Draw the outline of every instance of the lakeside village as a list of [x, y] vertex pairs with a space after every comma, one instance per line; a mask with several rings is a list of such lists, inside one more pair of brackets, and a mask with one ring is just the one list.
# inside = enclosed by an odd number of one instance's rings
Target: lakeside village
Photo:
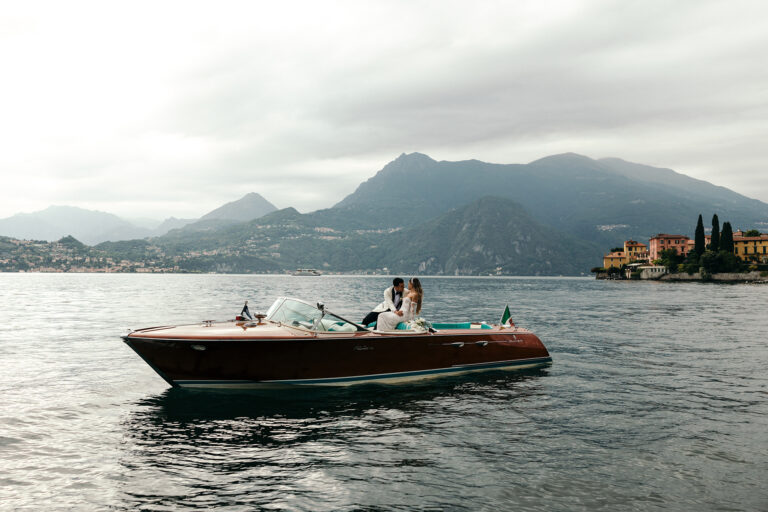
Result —
[[[138, 273], [173, 272], [180, 271], [179, 266], [165, 261], [135, 261], [115, 258], [82, 244], [71, 236], [67, 236], [56, 242], [50, 242], [38, 240], [20, 240], [7, 237], [0, 237], [0, 272], [34, 272], [55, 273], [72, 272], [76, 273], [87, 272], [112, 273], [134, 272]], [[162, 259], [163, 254], [158, 254], [158, 260]]]
[[623, 247], [616, 247], [603, 257], [603, 266], [591, 269], [598, 279], [619, 279], [687, 281], [691, 280], [712, 281], [768, 281], [768, 235], [757, 230], [733, 231], [730, 222], [724, 223], [721, 231], [716, 213], [712, 220], [711, 234], [706, 236], [702, 216], [699, 216], [693, 240], [684, 235], [660, 234], [650, 238], [648, 245], [632, 240], [625, 241]]

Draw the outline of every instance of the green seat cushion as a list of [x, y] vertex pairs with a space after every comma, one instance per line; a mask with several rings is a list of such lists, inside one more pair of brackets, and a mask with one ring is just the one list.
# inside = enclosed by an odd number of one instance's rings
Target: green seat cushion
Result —
[[[471, 328], [471, 322], [464, 322], [462, 323], [433, 323], [432, 327], [437, 330], [467, 329]], [[480, 328], [483, 329], [493, 329], [490, 325], [483, 323]]]

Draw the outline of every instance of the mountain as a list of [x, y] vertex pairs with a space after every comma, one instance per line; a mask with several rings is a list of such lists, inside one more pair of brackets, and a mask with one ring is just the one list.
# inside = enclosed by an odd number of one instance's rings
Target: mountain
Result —
[[[102, 243], [92, 249], [117, 261], [124, 259], [182, 271], [251, 272], [276, 272], [305, 267], [347, 272], [383, 270], [413, 274], [474, 275], [478, 274], [531, 275], [581, 274], [599, 263], [604, 251], [630, 238], [645, 240], [659, 232], [691, 233], [700, 212], [708, 219], [713, 213], [737, 226], [758, 226], [768, 220], [768, 204], [670, 170], [641, 165], [614, 158], [597, 160], [571, 153], [551, 156], [525, 164], [495, 164], [472, 160], [456, 162], [437, 161], [421, 153], [401, 154], [333, 207], [302, 215], [293, 208], [278, 210], [255, 192], [211, 212], [197, 221], [152, 238]], [[72, 230], [67, 231], [77, 238], [89, 241]]]
[[166, 219], [154, 229], [152, 235], [155, 236], [161, 236], [169, 232], [170, 230], [183, 228], [183, 227], [196, 221], [198, 219], [179, 219], [175, 217], [170, 217]]
[[70, 235], [62, 238], [57, 242], [66, 248], [78, 250], [83, 250], [87, 249], [87, 246], [75, 238]]
[[764, 208], [765, 204], [758, 200], [749, 198], [721, 186], [717, 186], [705, 181], [690, 177], [667, 168], [658, 168], [646, 165], [630, 162], [617, 158], [604, 158], [597, 161], [617, 173], [634, 180], [648, 184], [658, 189], [673, 189], [681, 196], [692, 200], [701, 199], [710, 201], [715, 208], [742, 208], [746, 206], [753, 208]]
[[[738, 225], [751, 225], [768, 220], [768, 204], [741, 195], [726, 189], [664, 169], [634, 164], [617, 159], [596, 160], [571, 153], [551, 156], [526, 164], [493, 164], [472, 160], [457, 162], [436, 161], [423, 154], [402, 154], [329, 210], [317, 212], [318, 216], [333, 220], [356, 219], [368, 226], [389, 227], [413, 225], [423, 219], [429, 219], [488, 195], [511, 199], [521, 204], [535, 219], [583, 239], [604, 245], [630, 238], [646, 239], [659, 232], [689, 233], [699, 213], [709, 217], [713, 213]], [[395, 204], [408, 205], [408, 215], [388, 215]]]
[[210, 232], [256, 219], [278, 210], [275, 206], [257, 193], [252, 192], [235, 201], [230, 202], [206, 214], [199, 219], [184, 223], [177, 228], [166, 231], [165, 236], [169, 239], [173, 239], [181, 241], [187, 240], [191, 237], [198, 237], [200, 232]]
[[416, 227], [392, 234], [387, 244], [389, 254], [386, 259], [391, 267], [414, 273], [458, 275], [498, 274], [513, 275], [531, 275], [576, 274], [586, 271], [594, 261], [594, 255], [600, 248], [540, 223], [533, 219], [519, 203], [498, 197], [484, 197]]
[[245, 222], [258, 218], [277, 210], [275, 206], [257, 193], [250, 192], [240, 199], [226, 204], [208, 213], [200, 218], [201, 221], [217, 219], [218, 220], [229, 220]]
[[114, 237], [129, 238], [140, 238], [148, 235], [150, 231], [143, 228], [139, 228], [113, 214], [67, 206], [52, 206], [44, 210], [32, 213], [21, 213], [5, 219], [0, 219], [0, 234], [14, 238], [44, 240], [52, 241], [70, 235], [87, 244], [94, 244]]
[[147, 254], [161, 252], [185, 270], [210, 271], [252, 272], [261, 269], [275, 270], [308, 267], [350, 272], [387, 268], [397, 272], [458, 275], [494, 274], [537, 275], [576, 274], [588, 271], [602, 249], [536, 221], [518, 204], [508, 199], [484, 197], [416, 226], [403, 229], [337, 229], [319, 225], [316, 213], [302, 214], [292, 208], [277, 211], [249, 222], [197, 231], [186, 229], [173, 231], [164, 236], [151, 240], [152, 247], [142, 247], [123, 242], [99, 245], [97, 249], [113, 251], [135, 258], [137, 249]]
[[768, 205], [676, 172], [613, 159], [596, 160], [576, 154], [553, 155], [527, 164], [500, 165], [471, 160], [459, 162], [440, 162], [420, 153], [400, 155], [333, 207], [304, 215], [289, 207], [242, 223], [228, 218], [207, 218], [148, 241], [146, 247], [124, 244], [103, 249], [132, 254], [162, 254], [186, 270], [246, 272], [312, 267], [347, 272], [389, 269], [396, 272], [447, 274], [549, 275], [582, 273], [599, 263], [604, 250], [629, 238], [646, 239], [659, 231], [690, 233], [698, 213], [716, 211], [721, 219], [749, 226], [768, 219]]
[[68, 206], [53, 206], [41, 211], [30, 213], [21, 213], [5, 219], [0, 219], [0, 234], [14, 238], [53, 241], [70, 234], [85, 243], [91, 245], [109, 241], [131, 240], [164, 235], [173, 229], [182, 229], [192, 224], [191, 231], [208, 230], [254, 219], [276, 210], [275, 206], [256, 193], [249, 193], [240, 199], [226, 204], [210, 212], [199, 219], [180, 219], [170, 217], [153, 229], [138, 226], [113, 214]]

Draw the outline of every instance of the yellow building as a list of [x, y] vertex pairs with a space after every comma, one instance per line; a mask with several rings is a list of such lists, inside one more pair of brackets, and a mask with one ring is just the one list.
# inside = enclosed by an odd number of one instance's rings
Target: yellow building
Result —
[[768, 262], [768, 234], [761, 234], [758, 236], [743, 236], [743, 232], [737, 231], [733, 235], [734, 249], [734, 254], [742, 260], [764, 263]]
[[613, 267], [619, 268], [623, 265], [638, 261], [648, 261], [648, 248], [645, 244], [633, 241], [633, 240], [624, 241], [624, 251], [615, 251], [603, 256], [603, 267], [607, 269]]
[[628, 262], [643, 261], [647, 261], [649, 256], [648, 250], [648, 246], [645, 244], [633, 241], [634, 240], [629, 240], [624, 242], [624, 253], [626, 254]]
[[623, 265], [628, 263], [626, 255], [623, 251], [619, 252], [613, 252], [607, 255], [604, 255], [603, 262], [603, 267], [607, 269], [613, 267], [619, 268]]

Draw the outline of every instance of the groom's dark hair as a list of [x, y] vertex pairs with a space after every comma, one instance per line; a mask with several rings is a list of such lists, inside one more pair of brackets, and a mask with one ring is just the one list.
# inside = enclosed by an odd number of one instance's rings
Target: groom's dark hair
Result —
[[398, 277], [393, 280], [393, 286], [397, 287], [398, 286], [402, 283], [404, 283], [404, 281], [403, 279]]

